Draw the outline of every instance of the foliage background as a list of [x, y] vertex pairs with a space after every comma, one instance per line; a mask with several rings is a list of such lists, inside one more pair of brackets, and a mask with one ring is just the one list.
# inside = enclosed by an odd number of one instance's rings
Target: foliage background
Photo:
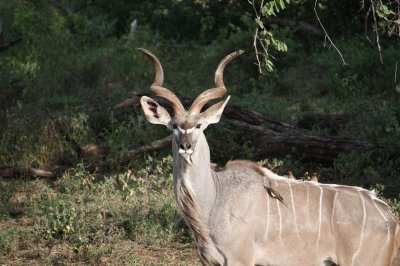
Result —
[[[63, 174], [56, 179], [30, 178], [26, 176], [0, 179], [0, 260], [13, 265], [30, 263], [65, 264], [97, 264], [101, 263], [141, 265], [196, 264], [190, 237], [176, 210], [172, 194], [171, 158], [168, 151], [151, 154], [125, 165], [119, 164], [123, 152], [136, 148], [167, 135], [166, 129], [147, 124], [138, 107], [114, 111], [113, 106], [131, 95], [132, 91], [145, 91], [153, 80], [154, 69], [136, 48], [144, 47], [154, 52], [161, 59], [166, 75], [165, 86], [180, 94], [193, 97], [213, 85], [213, 74], [219, 60], [231, 51], [245, 49], [246, 53], [227, 68], [225, 82], [234, 103], [260, 113], [267, 117], [296, 126], [304, 114], [317, 113], [348, 116], [348, 121], [332, 129], [316, 124], [311, 127], [312, 134], [323, 136], [340, 136], [380, 143], [383, 148], [377, 151], [342, 154], [331, 163], [304, 160], [291, 154], [278, 158], [262, 158], [275, 172], [285, 175], [290, 169], [299, 177], [307, 177], [314, 172], [320, 173], [321, 181], [375, 188], [388, 199], [394, 209], [399, 209], [400, 173], [399, 143], [400, 137], [400, 44], [398, 36], [388, 36], [384, 18], [380, 17], [378, 28], [373, 28], [373, 18], [360, 11], [361, 5], [356, 1], [319, 1], [317, 8], [321, 21], [348, 64], [344, 66], [335, 50], [322, 36], [310, 34], [296, 27], [289, 27], [273, 22], [264, 14], [260, 18], [270, 39], [282, 41], [287, 47], [287, 52], [268, 49], [273, 72], [268, 72], [268, 65], [262, 65], [263, 73], [259, 74], [253, 47], [253, 38], [257, 25], [252, 3], [237, 0], [105, 1], [82, 0], [44, 1], [17, 0], [0, 2], [0, 14], [3, 24], [2, 44], [20, 37], [22, 41], [0, 52], [0, 166], [25, 166], [47, 169], [63, 168]], [[213, 160], [221, 164], [230, 159], [253, 159], [251, 146], [217, 125], [207, 131], [208, 138], [229, 143], [230, 151], [212, 150]], [[110, 147], [110, 154], [100, 159], [112, 166], [105, 170], [91, 169], [93, 161], [80, 157], [56, 128], [60, 122], [80, 146], [96, 144]], [[305, 22], [320, 28], [314, 12], [314, 2], [286, 1], [275, 17]], [[374, 30], [379, 30], [382, 64], [374, 37]], [[134, 18], [139, 23], [134, 33], [130, 33], [130, 24]]]

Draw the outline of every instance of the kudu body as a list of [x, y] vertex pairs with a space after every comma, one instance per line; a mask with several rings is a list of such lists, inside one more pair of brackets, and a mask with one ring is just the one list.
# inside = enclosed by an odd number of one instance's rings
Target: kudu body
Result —
[[255, 163], [244, 161], [231, 161], [223, 170], [213, 171], [210, 162], [210, 152], [203, 130], [210, 124], [218, 122], [229, 97], [224, 101], [214, 104], [205, 111], [201, 111], [206, 102], [223, 96], [226, 90], [223, 80], [223, 72], [226, 65], [242, 51], [235, 52], [222, 59], [215, 74], [216, 88], [207, 90], [197, 97], [190, 109], [186, 111], [176, 95], [162, 87], [163, 79], [163, 71], [159, 60], [151, 53], [144, 49], [139, 49], [152, 60], [156, 68], [156, 78], [150, 89], [154, 94], [169, 101], [175, 113], [173, 117], [161, 106], [151, 98], [143, 96], [141, 102], [146, 117], [151, 123], [164, 125], [173, 132], [172, 148], [174, 161], [173, 169], [175, 194], [177, 202], [187, 223], [193, 232], [199, 257], [203, 265], [278, 265], [289, 266], [340, 265], [344, 266], [359, 265], [365, 266], [370, 265], [383, 266], [391, 264], [397, 252], [400, 242], [399, 222], [386, 203], [377, 198], [373, 192], [357, 187], [321, 184], [309, 181], [298, 181], [281, 177]]

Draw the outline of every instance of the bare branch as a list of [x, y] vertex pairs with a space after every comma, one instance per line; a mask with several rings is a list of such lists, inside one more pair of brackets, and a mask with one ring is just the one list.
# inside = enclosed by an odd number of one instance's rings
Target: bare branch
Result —
[[375, 6], [373, 0], [370, 0], [371, 4], [372, 11], [374, 22], [374, 27], [376, 42], [378, 48], [379, 58], [380, 56], [380, 61], [383, 65], [383, 60], [381, 51], [380, 40], [378, 29], [377, 21], [375, 11]]
[[322, 23], [320, 19], [318, 14], [317, 9], [316, 10], [318, 0], [315, 0], [314, 9], [315, 14], [318, 21], [325, 34], [326, 38], [328, 39], [331, 44], [335, 49], [339, 55], [344, 65], [347, 65], [346, 61], [345, 61], [343, 56], [339, 49], [336, 46], [331, 39]]
[[258, 32], [258, 28], [257, 28], [254, 35], [253, 42], [253, 46], [255, 50], [256, 60], [257, 61], [256, 63], [257, 67], [258, 65], [259, 73], [262, 73], [261, 64], [259, 58], [259, 54], [257, 46], [257, 40]]
[[368, 21], [369, 15], [372, 9], [372, 7], [370, 6], [367, 11], [365, 15], [365, 35], [367, 40], [371, 45], [372, 43], [372, 42], [370, 38], [369, 39], [368, 30]]
[[21, 42], [22, 40], [22, 38], [19, 38], [15, 39], [9, 42], [2, 45], [0, 45], [0, 51], [2, 51], [6, 50], [15, 45]]
[[[256, 60], [257, 61], [256, 63], [257, 67], [258, 65], [259, 73], [262, 73], [261, 63], [259, 57], [258, 47], [257, 43], [260, 43], [262, 46], [262, 43], [258, 35], [259, 31], [258, 26], [258, 24], [253, 39], [253, 46], [255, 50]], [[260, 6], [259, 10], [256, 8], [254, 0], [252, 0], [252, 5], [257, 19], [261, 19], [261, 14], [264, 1], [265, 0], [262, 0]], [[265, 56], [268, 56], [268, 50], [264, 49], [264, 52]]]
[[[258, 29], [258, 24], [254, 35], [253, 42], [253, 46], [255, 50], [256, 60], [257, 61], [256, 63], [257, 67], [258, 65], [259, 73], [262, 73], [261, 64], [259, 58], [258, 47], [257, 47]], [[254, 0], [252, 0], [252, 4], [256, 17], [259, 17], [259, 15], [256, 9]]]
[[140, 103], [140, 99], [137, 97], [133, 98], [129, 98], [118, 104], [113, 107], [114, 110], [128, 107], [136, 105]]
[[123, 162], [126, 163], [132, 160], [142, 156], [146, 153], [150, 152], [155, 151], [161, 150], [171, 146], [172, 138], [172, 136], [169, 136], [162, 139], [153, 142], [148, 145], [143, 146], [135, 150], [133, 150], [126, 152], [123, 156]]

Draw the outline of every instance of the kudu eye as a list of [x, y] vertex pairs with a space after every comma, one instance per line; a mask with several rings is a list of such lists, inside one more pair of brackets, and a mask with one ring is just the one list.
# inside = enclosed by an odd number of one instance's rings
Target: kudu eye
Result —
[[177, 129], [178, 125], [177, 127], [177, 124], [173, 124], [172, 127], [173, 129]]
[[201, 124], [197, 124], [196, 127], [197, 129], [201, 128]]

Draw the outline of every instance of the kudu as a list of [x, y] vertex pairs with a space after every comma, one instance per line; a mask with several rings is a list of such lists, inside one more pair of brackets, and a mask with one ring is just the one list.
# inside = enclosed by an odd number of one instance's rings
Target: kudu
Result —
[[215, 87], [205, 91], [198, 96], [187, 112], [176, 95], [162, 86], [163, 82], [163, 69], [157, 57], [145, 49], [138, 49], [153, 61], [156, 69], [155, 79], [150, 89], [154, 95], [166, 99], [171, 105], [175, 115], [171, 117], [167, 110], [151, 98], [144, 96], [140, 100], [147, 120], [151, 123], [165, 125], [172, 133], [174, 190], [177, 202], [187, 223], [192, 230], [200, 260], [203, 265], [282, 265], [286, 266], [331, 265], [374, 265], [378, 266], [391, 265], [400, 244], [399, 222], [386, 203], [376, 197], [373, 192], [357, 187], [322, 184], [316, 182], [295, 180], [281, 177], [255, 163], [246, 161], [230, 161], [223, 170], [214, 171], [210, 163], [210, 151], [203, 131], [211, 124], [218, 123], [229, 98], [213, 105], [202, 112], [202, 108], [209, 101], [223, 96], [227, 91], [222, 77], [226, 65], [243, 51], [232, 52], [220, 62], [215, 73]]

